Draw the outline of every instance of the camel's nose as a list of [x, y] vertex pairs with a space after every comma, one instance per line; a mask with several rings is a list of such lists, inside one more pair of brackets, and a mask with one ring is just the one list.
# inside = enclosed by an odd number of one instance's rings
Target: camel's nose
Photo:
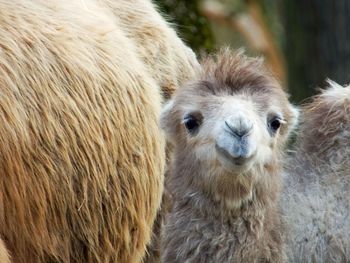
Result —
[[225, 121], [225, 130], [232, 135], [237, 138], [241, 138], [247, 136], [251, 132], [253, 127], [253, 123], [251, 121], [240, 114], [231, 117], [226, 120]]

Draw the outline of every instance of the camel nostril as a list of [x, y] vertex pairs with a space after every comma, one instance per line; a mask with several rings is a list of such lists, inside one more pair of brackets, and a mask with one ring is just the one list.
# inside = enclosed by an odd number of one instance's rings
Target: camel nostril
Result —
[[236, 137], [241, 138], [248, 135], [251, 131], [252, 129], [252, 125], [242, 125], [242, 123], [236, 127], [231, 124], [230, 124], [226, 121], [225, 120], [225, 124], [228, 129], [227, 131], [232, 135]]

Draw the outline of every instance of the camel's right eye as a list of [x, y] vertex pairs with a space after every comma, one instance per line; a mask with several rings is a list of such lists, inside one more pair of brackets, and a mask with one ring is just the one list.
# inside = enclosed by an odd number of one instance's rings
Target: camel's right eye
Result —
[[183, 122], [188, 132], [192, 133], [197, 130], [201, 123], [201, 119], [196, 116], [191, 114], [187, 114], [186, 116], [185, 114], [184, 120]]

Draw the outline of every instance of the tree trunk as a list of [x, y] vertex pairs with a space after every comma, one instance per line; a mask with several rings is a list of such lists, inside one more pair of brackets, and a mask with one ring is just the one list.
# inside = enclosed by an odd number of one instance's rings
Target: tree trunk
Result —
[[286, 36], [285, 51], [287, 60], [288, 74], [288, 86], [293, 99], [298, 102], [315, 93], [315, 88], [324, 86], [325, 79], [329, 78], [341, 84], [349, 83], [350, 77], [350, 1], [346, 0], [283, 0], [284, 16], [286, 32]]

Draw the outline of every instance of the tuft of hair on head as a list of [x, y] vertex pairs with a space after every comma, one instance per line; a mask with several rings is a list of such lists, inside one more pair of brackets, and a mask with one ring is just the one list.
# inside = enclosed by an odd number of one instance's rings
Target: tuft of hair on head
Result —
[[334, 146], [340, 138], [346, 136], [350, 139], [350, 132], [348, 132], [350, 125], [350, 85], [344, 87], [329, 79], [327, 81], [329, 85], [325, 90], [322, 90], [320, 94], [313, 97], [310, 103], [303, 106], [303, 112], [301, 120], [301, 130], [300, 128], [301, 144], [308, 153], [318, 153], [325, 152]]
[[242, 48], [234, 52], [227, 47], [220, 49], [220, 51], [203, 59], [202, 64], [202, 70], [199, 77], [203, 80], [211, 81], [215, 80], [219, 86], [225, 89], [225, 87], [235, 87], [238, 89], [245, 89], [248, 87], [254, 87], [259, 88], [266, 86], [279, 90], [281, 87], [276, 78], [264, 64], [264, 59], [261, 57], [249, 57], [245, 54], [245, 50]]

